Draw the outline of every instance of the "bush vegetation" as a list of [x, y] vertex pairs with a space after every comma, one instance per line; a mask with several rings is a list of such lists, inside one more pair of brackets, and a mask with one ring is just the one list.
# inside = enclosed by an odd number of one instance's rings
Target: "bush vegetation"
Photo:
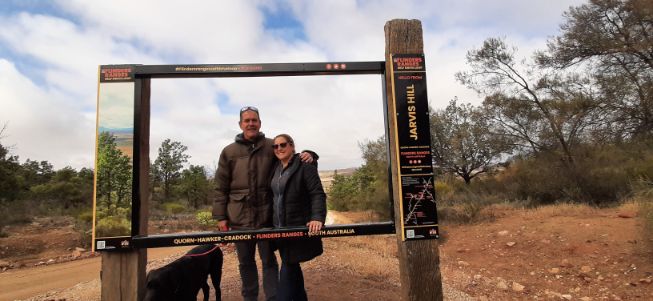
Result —
[[196, 214], [196, 220], [197, 222], [202, 228], [207, 229], [213, 229], [217, 225], [217, 221], [214, 220], [212, 216], [212, 212], [208, 211], [201, 211]]

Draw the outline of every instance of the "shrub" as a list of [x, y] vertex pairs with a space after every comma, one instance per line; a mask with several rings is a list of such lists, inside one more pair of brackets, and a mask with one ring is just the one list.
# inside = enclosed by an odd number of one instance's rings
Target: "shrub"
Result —
[[213, 218], [211, 212], [207, 211], [201, 211], [196, 214], [196, 220], [199, 225], [204, 228], [212, 228], [216, 226], [216, 222]]
[[96, 227], [96, 237], [104, 237], [123, 236], [127, 236], [131, 235], [131, 224], [129, 220], [114, 216], [110, 216], [112, 217], [107, 217], [98, 221]]
[[77, 220], [84, 223], [91, 223], [93, 218], [93, 213], [91, 209], [89, 209], [83, 211], [77, 215]]
[[647, 143], [630, 143], [617, 145], [581, 145], [576, 148], [573, 166], [561, 161], [555, 152], [543, 152], [531, 157], [521, 157], [514, 160], [506, 171], [495, 178], [504, 184], [506, 194], [510, 200], [531, 200], [536, 204], [552, 204], [558, 202], [578, 202], [601, 206], [612, 205], [632, 193], [632, 182], [642, 178], [653, 178], [653, 149]]
[[93, 213], [91, 209], [86, 209], [88, 210], [84, 210], [77, 215], [77, 217], [74, 228], [80, 235], [79, 246], [88, 246], [92, 244], [91, 240], [92, 236], [92, 225]]
[[169, 215], [172, 215], [181, 213], [185, 211], [185, 206], [179, 203], [173, 202], [169, 202], [163, 204], [164, 211]]
[[635, 197], [638, 201], [639, 205], [638, 216], [643, 220], [644, 224], [642, 239], [647, 245], [649, 250], [653, 249], [653, 181], [645, 179], [642, 179], [634, 183]]

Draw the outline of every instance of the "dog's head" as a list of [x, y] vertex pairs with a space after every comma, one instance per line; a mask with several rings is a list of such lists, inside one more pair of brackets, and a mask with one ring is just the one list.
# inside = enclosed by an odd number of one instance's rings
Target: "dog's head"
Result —
[[161, 301], [174, 300], [175, 293], [178, 288], [179, 282], [174, 278], [176, 275], [165, 268], [156, 269], [149, 272], [146, 279], [146, 287], [144, 301]]

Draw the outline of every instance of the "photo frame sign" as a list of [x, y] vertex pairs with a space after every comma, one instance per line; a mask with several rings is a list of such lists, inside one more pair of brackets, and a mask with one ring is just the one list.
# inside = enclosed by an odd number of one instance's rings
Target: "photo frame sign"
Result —
[[[167, 65], [104, 65], [99, 68], [96, 166], [94, 211], [93, 248], [99, 251], [203, 244], [213, 242], [229, 242], [268, 239], [299, 239], [309, 236], [306, 228], [289, 228], [246, 231], [177, 233], [147, 235], [139, 231], [148, 220], [141, 217], [148, 193], [146, 188], [148, 159], [145, 147], [149, 144], [150, 80], [161, 78], [279, 77], [292, 76], [376, 74], [381, 76], [381, 90], [385, 92], [385, 62], [381, 61], [366, 62], [345, 62], [241, 64]], [[402, 216], [407, 230], [423, 227], [410, 239], [437, 238], [437, 218], [431, 213], [433, 208], [424, 206], [410, 207], [409, 195], [421, 197], [430, 193], [434, 200], [432, 180], [433, 171], [430, 165], [430, 154], [423, 153], [430, 142], [421, 138], [409, 145], [400, 134], [400, 146], [418, 146], [401, 154], [399, 166], [389, 168], [401, 168], [403, 200], [407, 214], [413, 209], [413, 215]], [[407, 138], [412, 139], [411, 134], [416, 131], [417, 135], [428, 139], [428, 110], [426, 103], [426, 87], [422, 56], [422, 70], [394, 70], [395, 74], [393, 85], [416, 84], [415, 97], [420, 99], [419, 111], [426, 116], [416, 115], [416, 121], [412, 121], [413, 116], [409, 113], [401, 123], [409, 128], [398, 131], [409, 133]], [[395, 233], [394, 220], [389, 221], [327, 226], [315, 235], [324, 237], [387, 234]], [[399, 78], [395, 75], [405, 71], [411, 71], [414, 76], [422, 76], [422, 80]], [[387, 118], [383, 115], [386, 132], [389, 127]], [[387, 113], [389, 109], [383, 100], [383, 111]], [[391, 197], [387, 207], [391, 211], [393, 201]], [[392, 185], [390, 180], [387, 191], [391, 195]], [[415, 122], [419, 125], [413, 128], [410, 122]], [[398, 107], [394, 110], [410, 110]], [[421, 234], [425, 228], [428, 235]]]

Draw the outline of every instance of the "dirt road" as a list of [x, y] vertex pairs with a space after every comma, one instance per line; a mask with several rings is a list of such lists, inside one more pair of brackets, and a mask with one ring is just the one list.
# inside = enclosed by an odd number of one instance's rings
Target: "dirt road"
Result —
[[[29, 298], [52, 290], [71, 287], [79, 283], [91, 281], [100, 277], [101, 257], [94, 257], [85, 259], [50, 265], [45, 265], [36, 267], [10, 270], [0, 274], [0, 300], [19, 300]], [[148, 260], [155, 260], [167, 257], [176, 254], [185, 252], [192, 247], [177, 247], [173, 248], [164, 248], [150, 249], [148, 252]]]

